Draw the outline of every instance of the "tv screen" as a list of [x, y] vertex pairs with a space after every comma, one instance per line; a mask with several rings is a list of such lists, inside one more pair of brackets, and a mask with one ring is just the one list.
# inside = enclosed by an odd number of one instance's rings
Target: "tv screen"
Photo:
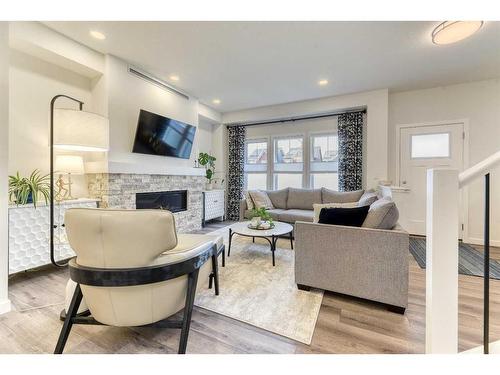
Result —
[[138, 123], [133, 149], [133, 153], [138, 153], [183, 158], [189, 160], [196, 130], [196, 127], [176, 120], [164, 117], [141, 109], [139, 116]]

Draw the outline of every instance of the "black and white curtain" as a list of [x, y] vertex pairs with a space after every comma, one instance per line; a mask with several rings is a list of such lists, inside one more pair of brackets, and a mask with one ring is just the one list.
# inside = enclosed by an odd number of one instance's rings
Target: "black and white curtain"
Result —
[[229, 145], [228, 152], [228, 172], [227, 195], [227, 211], [226, 216], [228, 220], [239, 221], [240, 200], [243, 198], [244, 178], [245, 141], [246, 134], [246, 130], [244, 126], [228, 126], [228, 141]]
[[339, 147], [338, 170], [338, 182], [340, 191], [349, 191], [362, 189], [362, 158], [363, 126], [364, 116], [363, 112], [352, 112], [342, 114], [338, 116], [338, 143]]

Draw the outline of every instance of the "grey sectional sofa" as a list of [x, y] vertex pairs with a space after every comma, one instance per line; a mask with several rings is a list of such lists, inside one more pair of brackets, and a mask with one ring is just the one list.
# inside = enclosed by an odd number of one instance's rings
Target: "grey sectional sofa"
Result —
[[[290, 223], [294, 223], [300, 221], [312, 222], [314, 217], [313, 206], [314, 203], [341, 203], [358, 202], [365, 190], [352, 191], [350, 192], [338, 192], [323, 188], [321, 189], [307, 189], [287, 188], [274, 191], [266, 191], [274, 207], [274, 208], [267, 211], [274, 220]], [[246, 199], [240, 200], [240, 220], [250, 219], [250, 211], [248, 208]]]
[[[275, 209], [267, 210], [275, 220], [282, 221], [295, 224], [294, 234], [295, 240], [295, 281], [300, 289], [307, 290], [313, 287], [370, 300], [385, 304], [392, 310], [403, 314], [408, 304], [408, 262], [409, 234], [397, 224], [397, 208], [395, 217], [386, 211], [382, 218], [369, 214], [362, 227], [351, 227], [313, 223], [314, 213], [312, 207], [313, 203], [342, 203], [364, 201], [363, 191], [341, 193], [325, 189], [310, 190], [290, 188], [267, 193]], [[246, 200], [241, 200], [240, 215], [241, 220], [250, 217], [250, 212], [247, 208]], [[374, 211], [389, 198], [379, 197], [380, 199], [371, 204], [370, 211]]]

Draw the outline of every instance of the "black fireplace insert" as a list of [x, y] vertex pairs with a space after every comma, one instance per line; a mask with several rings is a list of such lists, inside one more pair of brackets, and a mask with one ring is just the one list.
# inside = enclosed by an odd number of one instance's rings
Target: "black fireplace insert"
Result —
[[174, 190], [176, 191], [154, 192], [140, 193], [136, 193], [136, 209], [164, 209], [168, 210], [172, 212], [179, 212], [187, 210], [187, 190]]

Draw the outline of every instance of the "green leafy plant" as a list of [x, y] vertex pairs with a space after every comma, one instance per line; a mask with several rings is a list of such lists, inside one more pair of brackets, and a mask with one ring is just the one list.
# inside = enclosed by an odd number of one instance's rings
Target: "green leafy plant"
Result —
[[206, 171], [206, 177], [209, 183], [211, 183], [215, 172], [215, 164], [216, 158], [208, 153], [202, 153], [199, 153], [198, 160], [199, 164], [205, 167]]
[[273, 219], [264, 207], [260, 207], [262, 208], [255, 208], [251, 210], [250, 214], [251, 218], [256, 217], [261, 217], [262, 220], [267, 221], [271, 224], [273, 223]]
[[49, 175], [41, 175], [39, 170], [35, 169], [29, 177], [21, 177], [18, 172], [14, 175], [9, 176], [9, 200], [17, 205], [23, 205], [29, 203], [31, 199], [36, 209], [40, 196], [44, 199], [45, 203], [47, 203], [50, 197], [50, 188]]

